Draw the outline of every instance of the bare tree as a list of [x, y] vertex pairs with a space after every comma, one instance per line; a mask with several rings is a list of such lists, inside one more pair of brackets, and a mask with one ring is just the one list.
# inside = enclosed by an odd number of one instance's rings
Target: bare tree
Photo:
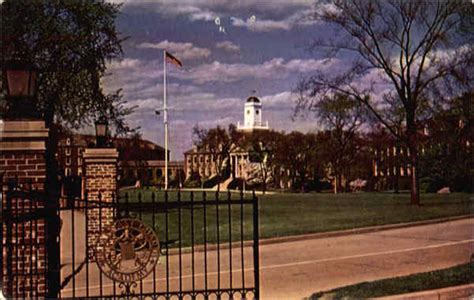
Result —
[[[460, 28], [467, 10], [473, 11], [468, 1], [414, 1], [392, 0], [383, 1], [367, 0], [335, 0], [334, 2], [322, 4], [315, 17], [324, 22], [329, 30], [334, 30], [333, 34], [326, 34], [331, 37], [315, 40], [313, 50], [322, 51], [329, 62], [337, 64], [342, 57], [351, 60], [352, 64], [348, 67], [340, 63], [336, 77], [320, 72], [301, 81], [298, 87], [300, 95], [296, 111], [312, 109], [322, 97], [336, 93], [342, 93], [365, 105], [376, 119], [386, 127], [393, 135], [407, 146], [410, 152], [411, 176], [411, 204], [420, 204], [418, 177], [418, 154], [417, 133], [421, 118], [426, 118], [433, 109], [443, 106], [445, 97], [451, 97], [472, 89], [472, 75], [473, 52], [473, 35]], [[397, 130], [398, 117], [392, 113], [396, 109], [403, 115], [403, 131]]]

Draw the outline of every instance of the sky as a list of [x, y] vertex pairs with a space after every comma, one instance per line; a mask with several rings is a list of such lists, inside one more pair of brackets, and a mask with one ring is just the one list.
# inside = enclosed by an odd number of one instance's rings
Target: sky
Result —
[[164, 145], [164, 128], [162, 115], [156, 115], [154, 111], [163, 107], [163, 48], [183, 62], [183, 69], [168, 63], [167, 71], [170, 139], [171, 160], [183, 160], [183, 152], [192, 147], [192, 127], [210, 128], [219, 125], [227, 127], [231, 123], [243, 122], [245, 100], [255, 92], [263, 102], [263, 121], [268, 120], [272, 129], [289, 132], [296, 130], [305, 132], [317, 130], [318, 124], [312, 116], [293, 119], [296, 96], [293, 92], [299, 80], [317, 70], [330, 70], [342, 62], [330, 61], [309, 52], [311, 41], [329, 33], [324, 25], [310, 18], [316, 8], [315, 1], [298, 0], [284, 1], [218, 1], [206, 0], [184, 1], [148, 1], [129, 0], [123, 3], [116, 25], [122, 37], [128, 37], [122, 44], [124, 52], [123, 59], [109, 63], [108, 74], [103, 81], [104, 89], [109, 92], [121, 89], [128, 106], [136, 106], [135, 112], [128, 117], [128, 123], [133, 127], [139, 126], [143, 137], [160, 145]]

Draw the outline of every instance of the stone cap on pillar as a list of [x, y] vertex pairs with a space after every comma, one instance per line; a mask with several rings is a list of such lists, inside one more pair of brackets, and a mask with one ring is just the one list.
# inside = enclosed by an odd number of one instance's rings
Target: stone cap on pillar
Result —
[[46, 150], [45, 140], [48, 138], [49, 130], [45, 125], [45, 122], [40, 120], [30, 121], [4, 121], [0, 120], [0, 151], [36, 150]]
[[83, 157], [85, 161], [85, 163], [116, 163], [119, 155], [117, 149], [113, 148], [86, 148], [83, 153]]

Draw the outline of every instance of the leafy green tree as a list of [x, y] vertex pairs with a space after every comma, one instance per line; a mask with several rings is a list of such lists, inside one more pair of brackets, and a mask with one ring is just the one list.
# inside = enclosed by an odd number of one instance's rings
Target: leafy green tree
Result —
[[[411, 204], [419, 204], [418, 133], [421, 117], [426, 118], [434, 108], [441, 106], [446, 94], [451, 96], [462, 91], [471, 91], [473, 79], [473, 36], [464, 30], [462, 24], [468, 11], [468, 17], [472, 17], [472, 4], [465, 1], [416, 1], [336, 0], [319, 7], [315, 17], [329, 25], [327, 30], [334, 30], [324, 38], [317, 38], [312, 48], [323, 53], [331, 62], [337, 62], [342, 55], [352, 60], [352, 64], [342, 68], [332, 76], [323, 72], [316, 71], [314, 75], [301, 81], [298, 88], [302, 94], [297, 109], [312, 109], [319, 100], [329, 94], [341, 93], [351, 97], [364, 105], [380, 123], [409, 148], [411, 161]], [[391, 106], [402, 111], [404, 124], [402, 133], [392, 122]], [[387, 87], [386, 92], [380, 91], [380, 83]]]
[[50, 130], [50, 136], [47, 146], [47, 161], [50, 180], [55, 181], [56, 165], [54, 154], [56, 150], [59, 127], [79, 128], [85, 125], [91, 125], [99, 115], [106, 115], [118, 133], [130, 131], [123, 118], [132, 111], [123, 107], [120, 91], [112, 94], [105, 94], [99, 81], [105, 74], [107, 61], [122, 56], [121, 40], [115, 26], [115, 20], [119, 13], [119, 5], [99, 1], [77, 0], [72, 1], [18, 0], [7, 0], [1, 3], [0, 9], [2, 58], [6, 61], [20, 61], [33, 63], [39, 68], [38, 87], [38, 109], [42, 114], [47, 126]]
[[122, 53], [121, 40], [115, 28], [115, 20], [119, 13], [119, 5], [109, 3], [102, 1], [74, 0], [75, 1], [7, 0], [0, 5], [0, 19], [2, 26], [2, 56], [5, 61], [18, 60], [33, 63], [40, 69], [38, 81], [38, 108], [43, 114], [48, 126], [59, 124], [74, 128], [93, 123], [99, 114], [105, 114], [115, 124], [118, 131], [128, 131], [123, 117], [131, 110], [123, 108], [119, 91], [113, 94], [105, 95], [99, 82], [106, 71], [106, 64], [108, 60], [120, 57]]

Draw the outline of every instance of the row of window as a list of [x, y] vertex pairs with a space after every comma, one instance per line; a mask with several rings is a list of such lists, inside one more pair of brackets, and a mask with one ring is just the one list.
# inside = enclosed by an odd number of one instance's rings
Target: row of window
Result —
[[[64, 175], [65, 177], [73, 175], [72, 174], [72, 169], [70, 168], [65, 168], [64, 171]], [[80, 167], [77, 171], [77, 176], [82, 176], [82, 170]]]
[[[71, 148], [65, 148], [65, 155], [67, 156], [71, 156], [72, 150], [71, 152]], [[81, 156], [83, 152], [83, 148], [81, 147], [77, 149], [77, 152], [78, 156]]]
[[[66, 166], [70, 166], [71, 164], [71, 158], [69, 157], [68, 156], [65, 160], [65, 164]], [[83, 161], [81, 157], [80, 156], [77, 160], [77, 164], [78, 166], [82, 166], [82, 161]]]
[[[188, 165], [189, 163], [190, 165], [192, 161], [195, 164], [199, 163], [198, 162], [198, 156], [196, 155], [197, 156], [188, 157], [187, 161]], [[212, 155], [210, 160], [209, 157], [206, 157], [206, 163], [209, 163], [210, 161], [215, 162], [215, 159]], [[204, 156], [199, 156], [199, 161], [200, 163], [204, 163]]]
[[404, 176], [410, 176], [411, 174], [411, 168], [408, 164], [406, 167], [400, 167], [399, 172], [399, 174], [395, 174], [397, 173], [397, 167], [379, 168], [378, 164], [376, 162], [374, 165], [374, 176], [394, 176], [398, 175], [403, 177]]

